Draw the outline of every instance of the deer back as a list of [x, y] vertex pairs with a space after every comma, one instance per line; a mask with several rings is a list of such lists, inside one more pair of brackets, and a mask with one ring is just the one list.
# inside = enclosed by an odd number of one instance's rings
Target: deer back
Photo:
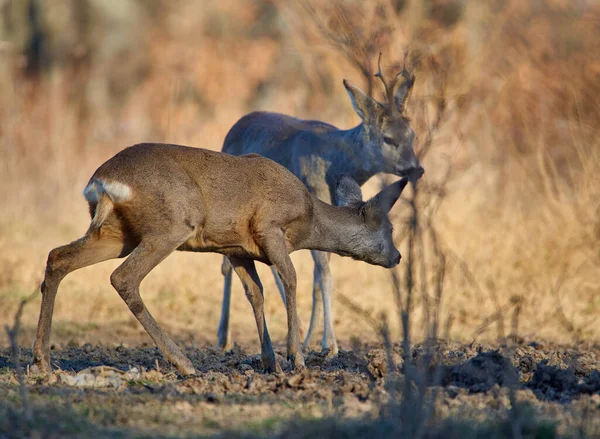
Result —
[[[290, 237], [301, 232], [303, 218], [310, 217], [312, 210], [312, 199], [305, 186], [288, 170], [269, 159], [255, 155], [239, 157], [199, 148], [158, 144], [140, 144], [125, 149], [103, 164], [94, 174], [86, 191], [86, 197], [92, 206], [97, 200], [93, 193], [95, 185], [103, 185], [114, 202], [116, 211], [125, 221], [132, 234], [140, 238], [149, 233], [159, 234], [167, 228], [184, 226], [189, 229], [190, 238], [186, 246], [186, 250], [217, 251], [228, 246], [237, 246], [248, 251], [251, 256], [256, 250], [256, 235], [268, 227], [291, 228]], [[127, 196], [118, 198], [115, 188]]]

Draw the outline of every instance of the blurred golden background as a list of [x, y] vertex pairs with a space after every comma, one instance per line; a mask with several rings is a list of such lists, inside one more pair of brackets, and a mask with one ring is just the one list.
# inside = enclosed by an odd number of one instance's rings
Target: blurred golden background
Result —
[[[439, 237], [449, 257], [441, 313], [452, 340], [497, 340], [518, 316], [520, 337], [564, 343], [600, 339], [600, 172], [600, 2], [580, 0], [452, 0], [312, 1], [300, 3], [282, 0], [0, 0], [0, 321], [9, 322], [21, 298], [39, 286], [49, 250], [82, 236], [90, 220], [81, 192], [95, 168], [125, 146], [145, 141], [169, 142], [220, 150], [228, 129], [245, 113], [255, 110], [277, 111], [303, 118], [320, 119], [345, 129], [360, 123], [341, 84], [344, 77], [367, 90], [365, 76], [334, 38], [351, 36], [355, 55], [365, 48], [384, 52], [384, 66], [400, 65], [406, 50], [417, 80], [407, 108], [417, 135], [416, 149], [432, 146], [424, 159], [424, 184], [446, 181], [435, 219]], [[169, 257], [141, 285], [148, 308], [175, 339], [215, 344], [222, 292], [221, 256], [177, 253]], [[112, 261], [71, 274], [63, 282], [55, 305], [54, 342], [152, 343], [107, 280], [119, 261]], [[333, 255], [335, 327], [342, 350], [359, 341], [375, 340], [377, 334], [338, 299], [341, 293], [373, 315], [394, 308], [389, 271]], [[231, 327], [234, 340], [259, 350], [250, 306], [235, 280]], [[267, 319], [275, 344], [284, 344], [287, 317], [267, 266], [258, 267], [265, 286]], [[312, 261], [307, 251], [292, 256], [298, 271], [298, 308], [305, 328], [311, 305]], [[40, 298], [25, 311], [23, 343], [32, 345]], [[422, 330], [423, 299], [415, 297], [413, 329]], [[365, 196], [377, 191], [377, 177], [364, 186]], [[400, 202], [391, 213], [400, 222], [404, 206]], [[404, 253], [402, 235], [399, 227], [397, 242]]]

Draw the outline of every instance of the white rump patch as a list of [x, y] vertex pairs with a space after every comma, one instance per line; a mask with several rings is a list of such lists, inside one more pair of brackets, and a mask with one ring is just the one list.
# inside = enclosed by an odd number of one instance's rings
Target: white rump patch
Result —
[[127, 201], [131, 198], [132, 192], [131, 187], [125, 184], [115, 181], [111, 182], [103, 183], [104, 190], [114, 202], [123, 202]]
[[114, 203], [124, 202], [129, 200], [132, 195], [132, 191], [131, 187], [123, 183], [116, 181], [106, 182], [98, 179], [94, 179], [88, 184], [84, 190], [84, 195], [88, 202], [97, 203], [102, 193], [106, 193]]

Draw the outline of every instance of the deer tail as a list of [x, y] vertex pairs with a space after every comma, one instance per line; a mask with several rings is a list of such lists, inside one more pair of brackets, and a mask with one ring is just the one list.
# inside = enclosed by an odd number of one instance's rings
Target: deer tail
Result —
[[92, 178], [84, 190], [84, 195], [91, 206], [95, 205], [92, 221], [90, 227], [90, 231], [99, 230], [108, 217], [114, 209], [115, 203], [125, 202], [131, 198], [131, 189], [128, 185], [115, 181], [107, 182], [96, 178]]

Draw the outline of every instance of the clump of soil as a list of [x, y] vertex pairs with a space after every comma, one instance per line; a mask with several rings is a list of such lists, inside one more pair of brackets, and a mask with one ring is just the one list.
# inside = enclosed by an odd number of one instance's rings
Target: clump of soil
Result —
[[562, 402], [569, 401], [575, 398], [581, 394], [591, 394], [596, 393], [600, 394], [600, 373], [597, 369], [588, 375], [581, 378], [577, 377], [575, 369], [571, 367], [564, 369], [549, 364], [548, 360], [544, 359], [538, 364], [531, 380], [527, 383], [527, 387], [531, 388], [536, 396], [541, 400], [556, 400]]
[[468, 388], [471, 393], [486, 392], [493, 388], [496, 384], [502, 386], [507, 385], [512, 376], [515, 386], [516, 384], [517, 371], [511, 363], [509, 359], [503, 355], [498, 350], [479, 352], [475, 357], [471, 358], [466, 361], [450, 366], [445, 366], [442, 382], [445, 386], [452, 385], [458, 387], [463, 387]]

